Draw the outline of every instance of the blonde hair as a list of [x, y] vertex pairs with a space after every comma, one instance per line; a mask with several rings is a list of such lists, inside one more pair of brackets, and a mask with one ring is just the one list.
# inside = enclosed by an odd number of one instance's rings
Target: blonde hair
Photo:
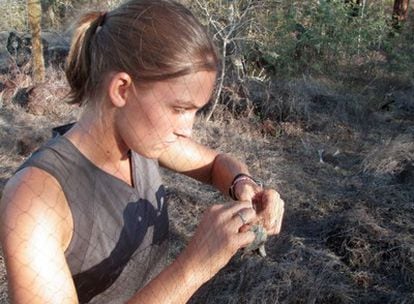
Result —
[[82, 105], [91, 100], [101, 92], [104, 78], [110, 72], [127, 72], [137, 84], [168, 79], [181, 76], [200, 71], [218, 71], [218, 58], [216, 50], [206, 30], [190, 11], [182, 5], [170, 0], [135, 0], [127, 2], [118, 8], [107, 13], [93, 12], [84, 15], [77, 22], [66, 66], [66, 75], [70, 86], [69, 103]]

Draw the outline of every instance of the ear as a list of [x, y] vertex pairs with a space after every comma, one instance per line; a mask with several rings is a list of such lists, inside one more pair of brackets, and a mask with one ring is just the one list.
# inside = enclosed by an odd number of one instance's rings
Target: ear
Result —
[[128, 99], [129, 94], [131, 94], [131, 90], [133, 85], [132, 79], [130, 75], [124, 72], [120, 72], [115, 74], [111, 77], [108, 90], [109, 96], [112, 104], [116, 107], [124, 107]]

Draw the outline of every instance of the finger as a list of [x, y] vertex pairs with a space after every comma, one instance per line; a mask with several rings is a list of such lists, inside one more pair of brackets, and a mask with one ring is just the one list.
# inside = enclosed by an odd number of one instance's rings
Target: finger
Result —
[[282, 209], [280, 213], [280, 216], [276, 219], [271, 228], [267, 230], [269, 235], [279, 234], [281, 230], [282, 225], [283, 223], [284, 209]]
[[284, 213], [284, 202], [283, 200], [279, 200], [277, 207], [278, 206], [276, 214], [276, 218], [273, 222], [273, 225], [275, 228], [274, 234], [278, 234], [280, 233], [283, 221]]
[[284, 201], [280, 197], [279, 193], [272, 189], [268, 189], [263, 191], [260, 197], [261, 200], [255, 204], [259, 204], [258, 211], [259, 215], [263, 218], [263, 223], [265, 227], [268, 231], [280, 231], [284, 210]]
[[284, 210], [282, 210], [279, 217], [276, 219], [269, 233], [271, 235], [275, 234], [279, 234], [281, 232], [281, 228], [283, 223], [283, 220]]
[[281, 214], [283, 210], [284, 206], [284, 203], [282, 199], [281, 201], [280, 195], [274, 190], [270, 189], [267, 191], [265, 191], [263, 199], [264, 203], [265, 214], [269, 215], [264, 219], [264, 224], [270, 228], [270, 227], [274, 225], [275, 221], [280, 220], [281, 218]]
[[247, 231], [246, 232], [238, 233], [237, 236], [236, 240], [237, 242], [238, 248], [242, 248], [246, 247], [252, 243], [255, 239], [256, 237], [253, 231]]
[[275, 224], [275, 234], [279, 234], [281, 230], [283, 220], [284, 212], [284, 207], [281, 212], [280, 219], [279, 217]]
[[237, 190], [236, 195], [239, 199], [240, 200], [252, 201], [252, 200], [255, 195], [257, 191], [256, 188], [258, 188], [257, 185], [254, 185], [250, 182], [244, 182], [239, 184], [241, 185], [235, 189]]
[[250, 224], [252, 224], [257, 218], [257, 214], [253, 208], [243, 208], [236, 212], [233, 216], [233, 218], [238, 220], [239, 226]]
[[225, 205], [226, 212], [225, 213], [228, 217], [232, 217], [235, 213], [242, 209], [247, 208], [253, 208], [253, 205], [251, 201], [238, 201], [236, 202], [232, 202]]
[[243, 208], [234, 213], [230, 222], [229, 223], [232, 227], [231, 229], [235, 231], [239, 232], [241, 228], [247, 225], [254, 223], [257, 219], [257, 215], [254, 209], [252, 208]]
[[[210, 220], [212, 221], [224, 223], [227, 225], [230, 221], [231, 222], [235, 214], [239, 211], [243, 209], [252, 209], [252, 203], [248, 201], [244, 201], [240, 202], [231, 202], [224, 204], [219, 205], [215, 205], [211, 206], [206, 214], [208, 216], [210, 216]], [[238, 223], [242, 222], [241, 221], [241, 220], [239, 215]], [[245, 221], [248, 222], [247, 218]]]

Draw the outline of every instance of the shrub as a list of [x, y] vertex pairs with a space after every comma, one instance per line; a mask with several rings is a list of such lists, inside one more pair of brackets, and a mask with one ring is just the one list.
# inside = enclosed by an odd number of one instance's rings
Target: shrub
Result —
[[2, 8], [0, 11], [0, 31], [8, 31], [13, 30], [22, 31], [27, 28], [26, 11], [25, 5], [26, 1], [22, 0], [2, 0], [2, 5], [1, 3]]

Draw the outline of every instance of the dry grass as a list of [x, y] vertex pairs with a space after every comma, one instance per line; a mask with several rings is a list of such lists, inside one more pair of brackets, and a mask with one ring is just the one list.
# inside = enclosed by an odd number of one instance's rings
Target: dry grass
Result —
[[389, 139], [384, 143], [380, 144], [371, 151], [364, 160], [362, 165], [364, 172], [371, 173], [376, 176], [397, 181], [397, 182], [408, 183], [414, 180], [414, 130], [408, 130], [407, 134], [402, 134], [393, 139]]
[[[406, 115], [393, 116], [393, 107], [386, 111], [371, 106], [375, 90], [351, 92], [338, 81], [321, 78], [303, 78], [287, 81], [249, 84], [252, 108], [242, 107], [245, 111], [236, 120], [231, 106], [219, 105], [212, 121], [207, 122], [199, 116], [195, 130], [195, 138], [219, 151], [231, 153], [249, 164], [252, 174], [262, 179], [267, 186], [277, 188], [286, 202], [286, 215], [281, 235], [270, 239], [266, 245], [268, 254], [266, 258], [235, 256], [224, 269], [193, 296], [192, 303], [413, 303], [414, 277], [414, 196], [412, 174], [413, 153], [412, 120]], [[66, 91], [61, 72], [50, 71], [50, 79], [46, 84], [31, 91], [25, 102], [16, 102], [16, 94], [32, 85], [27, 74], [2, 75], [1, 81], [7, 84], [6, 89], [1, 92], [2, 100], [0, 112], [0, 190], [16, 168], [33, 150], [48, 138], [52, 127], [75, 119], [79, 110], [61, 102]], [[211, 204], [227, 200], [212, 188], [163, 170], [170, 202], [169, 209], [171, 221], [171, 246], [170, 259], [176, 257], [189, 240], [203, 211]], [[0, 257], [0, 303], [7, 303], [4, 265]], [[319, 154], [324, 151], [322, 162]]]
[[[207, 123], [200, 120], [195, 134], [201, 141], [224, 152], [231, 152], [248, 163], [255, 175], [261, 177], [267, 185], [277, 188], [288, 205], [282, 234], [269, 240], [267, 244], [268, 257], [243, 259], [238, 255], [213, 279], [197, 292], [190, 303], [413, 303], [413, 274], [414, 223], [412, 202], [414, 201], [413, 180], [409, 178], [383, 179], [385, 173], [396, 177], [411, 169], [413, 140], [410, 132], [411, 120], [397, 121], [407, 132], [399, 135], [401, 128], [393, 129], [395, 121], [384, 122], [385, 113], [375, 112], [359, 93], [342, 93], [340, 86], [323, 79], [303, 80], [278, 84], [279, 90], [273, 90], [267, 102], [278, 101], [287, 96], [295, 119], [283, 122], [273, 119], [257, 121], [250, 117], [234, 120], [226, 107], [220, 109], [215, 121]], [[182, 248], [196, 226], [196, 220], [207, 204], [224, 200], [211, 190], [188, 180], [174, 178], [168, 173], [166, 177], [167, 184], [171, 184], [171, 219], [173, 223], [173, 245]], [[269, 122], [276, 129], [276, 133], [263, 132]], [[318, 153], [322, 149], [328, 153], [322, 164]], [[279, 113], [275, 107], [270, 113]], [[180, 251], [175, 250], [171, 258]]]
[[64, 80], [62, 71], [57, 71], [53, 69], [49, 69], [47, 74], [48, 76], [44, 85], [37, 87], [33, 87], [31, 77], [26, 74], [24, 70], [19, 69], [12, 73], [5, 75], [0, 75], [0, 81], [5, 84], [5, 88], [0, 92], [0, 161], [2, 165], [0, 168], [0, 187], [2, 189], [10, 175], [25, 158], [51, 136], [51, 128], [55, 126], [66, 122], [75, 120], [80, 109], [66, 105], [62, 100], [66, 94], [67, 90], [66, 82]]

